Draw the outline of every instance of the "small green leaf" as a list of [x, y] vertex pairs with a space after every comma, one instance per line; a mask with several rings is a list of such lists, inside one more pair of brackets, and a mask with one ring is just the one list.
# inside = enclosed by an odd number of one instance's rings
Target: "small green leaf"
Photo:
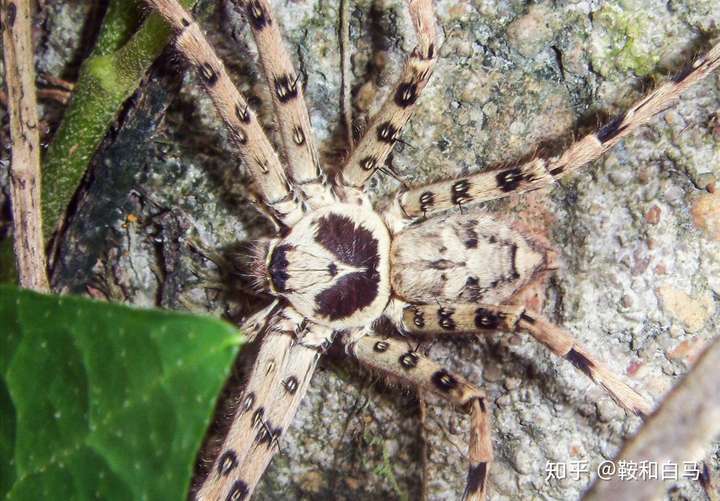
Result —
[[186, 497], [196, 455], [213, 412], [216, 400], [244, 337], [233, 327], [219, 320], [155, 310], [141, 310], [73, 297], [44, 295], [0, 285], [0, 458], [0, 498], [11, 500], [63, 499], [142, 500], [180, 500]]

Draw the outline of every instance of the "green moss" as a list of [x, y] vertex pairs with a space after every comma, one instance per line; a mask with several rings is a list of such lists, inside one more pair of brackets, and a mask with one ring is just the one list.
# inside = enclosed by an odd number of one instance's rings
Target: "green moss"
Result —
[[374, 473], [380, 477], [388, 481], [391, 487], [401, 501], [407, 501], [409, 497], [407, 492], [401, 488], [394, 473], [393, 466], [390, 460], [390, 452], [387, 443], [383, 443], [383, 463], [374, 469]]
[[655, 69], [660, 59], [659, 52], [650, 41], [654, 30], [651, 25], [652, 21], [648, 16], [646, 11], [639, 2], [631, 0], [617, 4], [607, 4], [594, 15], [594, 22], [607, 30], [595, 39], [593, 55], [593, 67], [606, 77], [617, 71], [624, 72], [631, 71], [639, 76], [645, 76], [651, 74]]

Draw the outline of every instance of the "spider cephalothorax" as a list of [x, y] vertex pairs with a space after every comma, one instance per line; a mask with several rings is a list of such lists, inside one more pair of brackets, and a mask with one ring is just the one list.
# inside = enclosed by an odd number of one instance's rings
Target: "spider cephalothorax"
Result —
[[381, 218], [366, 204], [335, 204], [312, 211], [299, 221], [284, 238], [270, 241], [264, 250], [266, 254], [262, 261], [264, 265], [257, 271], [265, 275], [271, 293], [286, 298], [299, 313], [320, 324], [335, 328], [348, 328], [365, 326], [380, 316], [390, 297], [389, 274], [390, 235]]
[[335, 336], [360, 363], [407, 384], [438, 395], [471, 415], [466, 499], [484, 499], [492, 456], [488, 403], [482, 390], [419, 353], [410, 343], [397, 337], [382, 337], [373, 332], [374, 322], [383, 317], [408, 336], [496, 330], [527, 333], [604, 388], [627, 411], [644, 417], [652, 406], [595, 357], [568, 332], [518, 301], [517, 292], [554, 266], [549, 246], [514, 225], [496, 220], [468, 206], [544, 187], [588, 164], [666, 108], [681, 92], [720, 66], [720, 45], [595, 133], [587, 134], [558, 156], [533, 158], [518, 164], [404, 190], [383, 211], [375, 211], [362, 191], [367, 181], [384, 164], [431, 75], [437, 55], [434, 17], [430, 0], [407, 0], [418, 43], [407, 59], [401, 77], [331, 185], [321, 167], [300, 85], [267, 0], [253, 0], [241, 4], [250, 22], [278, 120], [287, 166], [283, 166], [254, 114], [195, 23], [175, 0], [149, 0], [177, 31], [176, 45], [195, 67], [238, 148], [254, 184], [262, 210], [281, 227], [283, 235], [257, 244], [252, 273], [262, 288], [281, 299], [251, 317], [243, 326], [253, 336], [263, 336], [259, 352], [224, 444], [196, 495], [202, 499], [238, 500], [248, 498], [273, 455], [306, 390], [320, 354]]

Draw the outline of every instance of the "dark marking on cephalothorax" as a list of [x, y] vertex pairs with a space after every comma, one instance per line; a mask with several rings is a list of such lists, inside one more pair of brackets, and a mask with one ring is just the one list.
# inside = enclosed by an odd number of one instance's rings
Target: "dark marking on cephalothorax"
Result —
[[419, 198], [421, 212], [425, 213], [430, 206], [431, 208], [434, 204], [434, 195], [431, 191], [426, 191], [421, 194]]
[[425, 325], [424, 315], [423, 311], [419, 309], [415, 309], [414, 314], [413, 321], [414, 325], [418, 328], [423, 328]]
[[253, 407], [255, 400], [255, 396], [253, 392], [251, 392], [245, 396], [241, 405], [241, 412], [244, 413], [248, 411]]
[[315, 296], [316, 310], [317, 315], [326, 317], [333, 321], [349, 317], [359, 310], [371, 304], [377, 298], [380, 277], [377, 270], [368, 270], [364, 272], [357, 272], [344, 275], [331, 287], [323, 291]]
[[300, 146], [304, 144], [305, 142], [305, 134], [301, 127], [297, 126], [295, 126], [293, 130], [293, 141], [294, 141], [296, 145]]
[[285, 389], [289, 394], [294, 395], [296, 392], [299, 386], [298, 380], [295, 376], [291, 376], [289, 377], [283, 381], [283, 385]]
[[254, 30], [261, 30], [272, 24], [272, 20], [261, 4], [256, 0], [252, 0], [247, 3], [246, 13]]
[[619, 115], [614, 118], [599, 130], [596, 135], [598, 139], [601, 143], [605, 143], [613, 139], [625, 129], [628, 125], [621, 126], [625, 118], [625, 113]]
[[216, 70], [212, 66], [210, 63], [206, 62], [199, 65], [198, 68], [199, 73], [205, 84], [209, 87], [213, 87], [217, 83], [218, 79], [218, 74]]
[[438, 317], [438, 323], [443, 330], [454, 331], [456, 328], [456, 324], [453, 318], [454, 310], [449, 308], [442, 307], [437, 311]]
[[238, 463], [236, 454], [234, 450], [229, 449], [222, 454], [218, 459], [217, 466], [218, 474], [222, 476], [227, 476], [233, 469], [237, 467]]
[[356, 267], [376, 268], [379, 263], [378, 248], [378, 243], [371, 231], [361, 225], [357, 225], [349, 217], [331, 213], [318, 220], [316, 241], [335, 256], [343, 263]]
[[274, 87], [276, 96], [281, 103], [286, 103], [291, 100], [297, 98], [298, 92], [297, 79], [291, 79], [290, 75], [285, 74], [274, 78]]
[[592, 370], [594, 366], [593, 362], [591, 361], [584, 355], [575, 350], [573, 347], [564, 357], [587, 376], [593, 379], [592, 374]]
[[376, 165], [378, 159], [372, 156], [367, 156], [360, 160], [360, 165], [363, 170], [369, 171], [374, 169]]
[[246, 499], [248, 495], [249, 491], [247, 484], [241, 480], [236, 480], [233, 484], [225, 500], [226, 501], [242, 501]]
[[399, 129], [394, 126], [391, 122], [387, 121], [379, 125], [377, 129], [377, 138], [379, 141], [392, 144], [397, 140], [397, 136]]
[[7, 18], [7, 23], [11, 29], [14, 25], [14, 24], [16, 17], [17, 12], [17, 8], [14, 2], [10, 2], [7, 6], [6, 14]]
[[516, 167], [508, 170], [501, 170], [496, 176], [496, 182], [498, 187], [504, 192], [510, 192], [515, 190], [519, 186], [523, 179], [523, 174], [521, 169]]
[[474, 321], [475, 325], [478, 329], [496, 329], [500, 325], [501, 319], [500, 315], [487, 309], [483, 308], [477, 308], [475, 315]]
[[405, 108], [414, 104], [418, 96], [417, 82], [404, 82], [400, 84], [395, 94], [394, 99], [396, 105], [402, 108]]
[[388, 350], [389, 346], [390, 346], [388, 342], [382, 341], [378, 341], [374, 344], [373, 349], [375, 352], [382, 353]]
[[249, 110], [247, 105], [242, 106], [238, 103], [236, 103], [235, 108], [235, 114], [238, 119], [239, 120], [244, 123], [250, 123], [251, 117]]
[[413, 352], [407, 352], [399, 357], [399, 362], [402, 367], [407, 370], [414, 369], [417, 365], [419, 360], [419, 356]]
[[287, 270], [289, 265], [289, 261], [287, 256], [288, 252], [293, 251], [293, 246], [285, 244], [275, 247], [270, 258], [269, 273], [271, 282], [274, 288], [278, 292], [287, 292], [286, 285], [289, 278], [289, 274]]
[[332, 213], [318, 219], [316, 241], [334, 255], [341, 262], [352, 266], [361, 270], [343, 276], [331, 287], [324, 290], [315, 297], [318, 314], [334, 320], [347, 317], [372, 303], [377, 296], [380, 279], [378, 247], [378, 241], [368, 229], [355, 223], [348, 217]]
[[336, 276], [338, 272], [337, 265], [334, 263], [330, 263], [328, 266], [328, 272], [332, 277]]
[[469, 194], [471, 183], [467, 179], [463, 179], [454, 183], [451, 188], [451, 200], [454, 205], [460, 205], [464, 203], [469, 202], [472, 198]]
[[487, 466], [486, 462], [481, 462], [469, 468], [466, 484], [466, 489], [463, 497], [467, 498], [476, 493], [484, 491], [487, 473]]
[[442, 369], [433, 373], [431, 379], [432, 383], [439, 389], [444, 392], [448, 392], [452, 390], [457, 387], [458, 383], [457, 379], [452, 375], [445, 370], [446, 369]]

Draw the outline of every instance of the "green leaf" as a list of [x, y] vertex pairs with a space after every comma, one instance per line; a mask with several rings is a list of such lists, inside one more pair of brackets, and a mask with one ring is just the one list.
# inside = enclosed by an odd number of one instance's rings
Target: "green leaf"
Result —
[[155, 310], [142, 310], [66, 296], [48, 296], [7, 286], [0, 287], [0, 497], [9, 500], [61, 499], [66, 500], [180, 500], [186, 497], [196, 455], [213, 412], [217, 398], [244, 337], [236, 329], [220, 320]]

